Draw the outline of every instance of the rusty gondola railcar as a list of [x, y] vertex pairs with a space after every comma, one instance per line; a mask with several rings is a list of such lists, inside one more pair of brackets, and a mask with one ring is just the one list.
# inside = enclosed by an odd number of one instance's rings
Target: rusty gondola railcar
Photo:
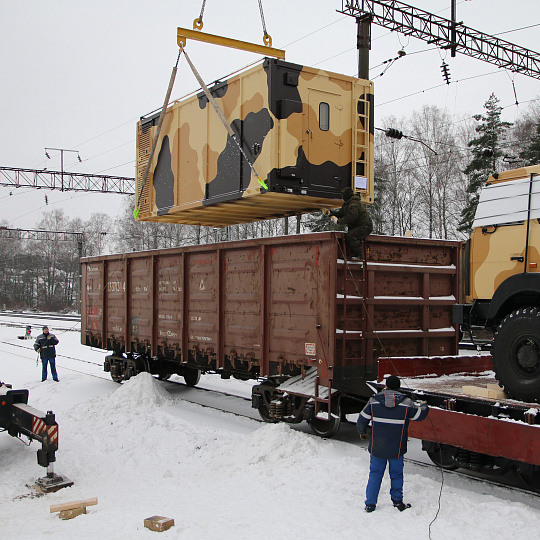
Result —
[[451, 321], [451, 306], [457, 301], [459, 242], [376, 236], [369, 236], [365, 242], [365, 256], [362, 262], [346, 260], [344, 234], [328, 232], [139, 252], [82, 259], [82, 344], [114, 351], [106, 358], [105, 369], [119, 382], [145, 370], [165, 378], [174, 373], [184, 376], [188, 384], [196, 384], [201, 373], [217, 372], [224, 378], [263, 379], [253, 390], [253, 404], [267, 420], [299, 421], [307, 419], [316, 433], [329, 435], [339, 427], [339, 411], [358, 409], [362, 399], [372, 394], [365, 382], [376, 378], [378, 357], [435, 356], [457, 354], [459, 334]]

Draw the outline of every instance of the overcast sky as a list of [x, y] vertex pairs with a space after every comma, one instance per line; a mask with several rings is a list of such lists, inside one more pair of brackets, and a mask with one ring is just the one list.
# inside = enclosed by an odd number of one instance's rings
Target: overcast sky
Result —
[[[52, 147], [79, 150], [83, 163], [77, 162], [76, 154], [64, 153], [64, 170], [134, 177], [135, 162], [135, 134], [137, 118], [161, 106], [178, 52], [176, 41], [177, 27], [190, 28], [200, 12], [202, 0], [3, 0], [0, 21], [0, 89], [2, 107], [0, 141], [0, 166], [60, 170], [60, 153], [50, 151], [51, 159], [45, 158], [44, 147]], [[505, 120], [511, 121], [540, 95], [540, 80], [511, 74], [485, 62], [458, 55], [455, 59], [423, 42], [372, 25], [371, 79], [375, 81], [376, 127], [386, 115], [403, 116], [425, 104], [446, 108], [454, 118], [481, 113], [491, 91], [500, 99]], [[356, 25], [353, 18], [340, 14], [341, 0], [264, 0], [266, 26], [275, 47], [286, 49], [286, 60], [351, 75], [357, 72]], [[72, 217], [89, 218], [92, 212], [104, 211], [116, 218], [121, 202], [120, 196], [0, 188], [1, 215], [12, 227], [32, 228], [45, 210], [61, 208]], [[458, 0], [457, 17], [466, 26], [494, 35], [540, 23], [540, 2], [536, 0]], [[206, 0], [203, 31], [262, 44], [262, 29], [257, 0]], [[192, 41], [186, 50], [208, 84], [258, 59], [257, 55]], [[538, 51], [540, 25], [500, 35], [502, 39]], [[199, 88], [185, 61], [181, 60], [173, 93], [175, 99]], [[413, 6], [450, 18], [450, 0], [408, 0]], [[444, 85], [440, 68], [443, 58], [450, 65], [452, 85]], [[408, 54], [385, 71], [381, 63], [395, 57], [401, 48]], [[519, 104], [515, 104], [513, 79]]]

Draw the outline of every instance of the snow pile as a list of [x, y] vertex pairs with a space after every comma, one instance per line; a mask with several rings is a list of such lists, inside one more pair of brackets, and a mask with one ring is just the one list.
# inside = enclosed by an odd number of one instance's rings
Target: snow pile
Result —
[[117, 390], [107, 399], [105, 406], [117, 411], [134, 409], [138, 408], [147, 409], [159, 407], [171, 402], [170, 395], [156, 379], [150, 373], [140, 373], [140, 374], [119, 385]]
[[232, 470], [236, 469], [241, 470], [252, 467], [260, 469], [276, 466], [282, 466], [285, 461], [288, 467], [298, 467], [307, 460], [315, 458], [320, 455], [320, 447], [313, 438], [294, 431], [285, 423], [264, 425], [252, 433], [235, 441], [223, 448], [223, 452], [218, 455], [207, 456], [209, 466], [216, 465], [225, 466]]
[[[362, 509], [370, 462], [365, 443], [359, 441], [354, 426], [343, 425], [338, 440], [323, 440], [301, 430], [303, 425], [264, 424], [182, 401], [185, 388], [159, 382], [144, 373], [121, 385], [106, 380], [70, 371], [79, 367], [59, 358], [60, 383], [41, 382], [33, 351], [27, 357], [12, 355], [3, 341], [8, 330], [0, 326], [0, 371], [2, 379], [30, 389], [30, 404], [43, 410], [54, 409], [60, 428], [60, 443], [55, 470], [73, 479], [75, 486], [35, 499], [27, 486], [46, 471], [36, 465], [37, 442], [27, 447], [5, 434], [0, 434], [0, 518], [3, 539], [34, 540], [38, 538], [136, 540], [157, 535], [143, 528], [143, 519], [156, 514], [174, 518], [176, 524], [163, 537], [194, 540], [272, 540], [279, 538], [356, 540], [361, 537], [377, 540], [395, 536], [427, 540], [429, 524], [436, 514], [441, 483], [441, 472], [407, 463], [405, 467], [405, 500], [414, 506], [401, 514], [391, 506], [388, 475], [384, 479], [376, 512], [367, 515]], [[540, 499], [450, 475], [445, 475], [440, 512], [430, 532], [434, 540], [513, 538], [520, 536], [535, 538], [540, 530]], [[65, 522], [48, 511], [51, 504], [98, 496], [98, 505], [88, 509], [89, 513]], [[63, 335], [62, 344], [66, 355], [90, 359], [91, 351], [78, 344], [78, 335]], [[95, 374], [101, 374], [102, 366], [95, 366]], [[231, 389], [224, 380], [222, 389]]]

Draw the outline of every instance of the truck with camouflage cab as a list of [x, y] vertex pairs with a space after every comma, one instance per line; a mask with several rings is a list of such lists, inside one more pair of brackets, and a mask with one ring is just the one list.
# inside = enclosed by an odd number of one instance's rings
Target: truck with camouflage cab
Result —
[[[216, 81], [209, 89], [235, 136], [231, 137], [203, 92], [172, 103], [166, 110], [161, 130], [158, 134], [159, 112], [142, 117], [137, 127], [136, 220], [212, 226], [218, 227], [304, 213], [339, 206], [343, 187], [354, 187], [365, 203], [373, 203], [373, 82], [266, 57], [263, 62], [231, 77]], [[146, 179], [145, 173], [156, 135], [156, 148]]]
[[463, 259], [463, 282], [465, 303], [454, 305], [453, 320], [469, 331], [473, 325], [486, 327], [494, 331], [492, 350], [494, 369], [498, 381], [512, 397], [526, 401], [540, 401], [540, 184], [538, 180], [540, 165], [506, 171], [490, 176], [481, 192], [471, 235], [464, 247]]

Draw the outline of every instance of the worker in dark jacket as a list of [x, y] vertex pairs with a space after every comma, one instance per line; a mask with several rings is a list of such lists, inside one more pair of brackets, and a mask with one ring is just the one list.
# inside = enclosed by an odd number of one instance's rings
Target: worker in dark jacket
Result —
[[359, 416], [357, 423], [357, 429], [362, 439], [368, 439], [367, 429], [370, 421], [372, 425], [371, 436], [368, 448], [371, 455], [370, 462], [370, 472], [366, 492], [365, 511], [370, 512], [375, 510], [383, 476], [388, 462], [391, 484], [390, 494], [393, 505], [401, 511], [411, 507], [403, 502], [403, 456], [407, 450], [408, 426], [410, 420], [417, 421], [424, 420], [428, 414], [428, 405], [424, 402], [417, 405], [409, 398], [398, 391], [400, 387], [400, 379], [395, 376], [391, 376], [386, 379], [386, 386], [383, 391], [371, 397], [367, 404]]
[[337, 223], [341, 225], [347, 225], [346, 240], [352, 252], [352, 259], [362, 259], [362, 240], [372, 232], [373, 228], [371, 217], [367, 211], [365, 206], [361, 201], [360, 195], [354, 193], [352, 187], [345, 187], [342, 191], [342, 197], [344, 202], [341, 208], [337, 210], [330, 210], [330, 215], [338, 218]]
[[50, 363], [51, 373], [54, 381], [59, 382], [56, 370], [55, 362], [56, 352], [55, 347], [59, 342], [58, 338], [53, 334], [50, 333], [48, 327], [44, 326], [42, 330], [42, 334], [37, 337], [33, 348], [40, 353], [42, 364], [42, 382], [47, 379], [47, 363]]

